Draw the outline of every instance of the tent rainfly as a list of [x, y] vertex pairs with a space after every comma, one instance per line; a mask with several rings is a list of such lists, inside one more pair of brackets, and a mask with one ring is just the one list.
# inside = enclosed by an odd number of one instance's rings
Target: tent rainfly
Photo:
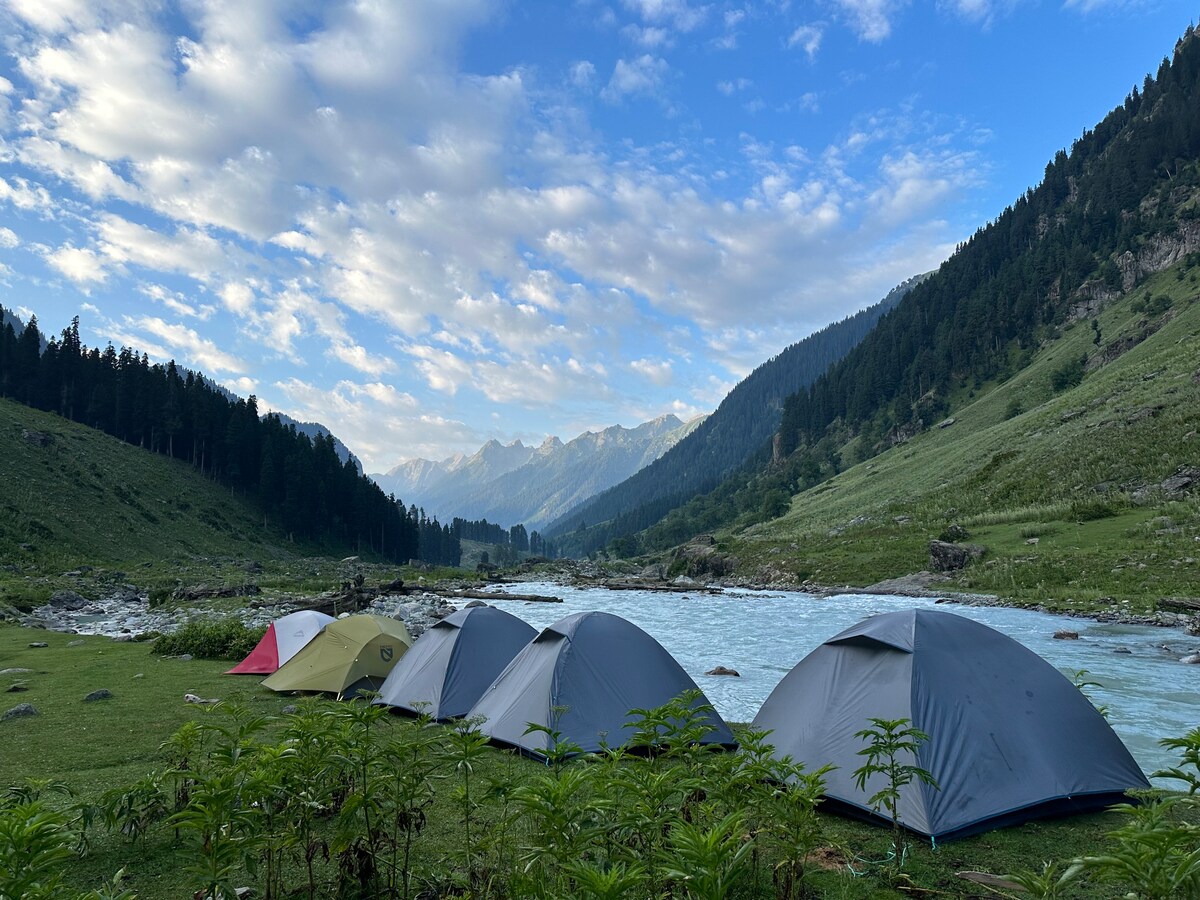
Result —
[[301, 610], [282, 617], [271, 623], [263, 637], [249, 654], [236, 666], [225, 674], [271, 674], [298, 652], [329, 623], [335, 621], [333, 617], [314, 610]]
[[326, 692], [338, 694], [339, 699], [352, 697], [363, 691], [377, 691], [396, 662], [403, 656], [413, 643], [402, 621], [375, 615], [354, 615], [327, 624], [321, 633], [261, 684], [277, 692], [300, 691]]
[[[604, 745], [617, 747], [634, 735], [630, 710], [660, 707], [696, 685], [672, 656], [651, 636], [621, 617], [601, 612], [584, 612], [568, 616], [546, 628], [516, 656], [469, 711], [469, 717], [482, 716], [481, 731], [499, 743], [511, 745], [536, 758], [546, 758], [552, 738], [542, 731], [525, 734], [529, 723], [545, 726], [560, 733], [562, 741], [577, 744], [583, 752], [598, 752]], [[735, 747], [734, 735], [715, 710], [705, 717], [712, 728], [702, 743]], [[696, 700], [697, 705], [709, 703], [702, 693]]]
[[375, 702], [411, 712], [422, 712], [439, 721], [464, 716], [504, 668], [537, 634], [536, 630], [521, 619], [494, 607], [480, 606], [461, 610], [437, 622], [420, 636], [387, 677]]
[[940, 840], [961, 837], [1036, 818], [1101, 808], [1124, 799], [1126, 789], [1148, 787], [1147, 779], [1108, 723], [1076, 686], [1047, 662], [1010, 637], [964, 617], [936, 610], [919, 609], [876, 615], [836, 635], [803, 658], [771, 692], [752, 725], [770, 731], [776, 754], [788, 754], [812, 769], [828, 763], [838, 767], [826, 775], [828, 808], [854, 815], [874, 816], [866, 800], [885, 785], [877, 774], [866, 781], [865, 792], [856, 789], [854, 771], [864, 764], [864, 741], [854, 735], [869, 726], [868, 719], [907, 719], [930, 738], [918, 747], [915, 764], [932, 774], [940, 790], [915, 780], [900, 790], [899, 817], [906, 829]]

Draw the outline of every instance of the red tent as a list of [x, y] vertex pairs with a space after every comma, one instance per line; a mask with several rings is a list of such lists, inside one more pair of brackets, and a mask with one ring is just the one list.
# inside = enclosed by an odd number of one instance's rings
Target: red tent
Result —
[[327, 623], [335, 621], [333, 617], [311, 610], [302, 610], [283, 617], [270, 624], [264, 636], [246, 658], [225, 674], [272, 674], [322, 630]]

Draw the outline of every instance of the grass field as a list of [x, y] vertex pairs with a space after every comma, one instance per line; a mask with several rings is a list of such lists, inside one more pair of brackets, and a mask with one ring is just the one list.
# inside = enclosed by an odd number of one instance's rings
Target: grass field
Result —
[[[46, 794], [49, 805], [97, 804], [115, 788], [118, 793], [178, 763], [178, 752], [162, 749], [183, 726], [195, 721], [233, 730], [236, 720], [221, 707], [240, 706], [243, 718], [269, 717], [263, 729], [231, 743], [252, 763], [247, 772], [279, 752], [290, 718], [280, 718], [284, 706], [297, 701], [259, 688], [256, 679], [221, 675], [228, 662], [161, 658], [144, 645], [0, 626], [0, 668], [29, 668], [29, 673], [0, 676], [0, 691], [18, 682], [28, 690], [6, 695], [13, 702], [32, 702], [41, 715], [0, 722], [0, 789], [32, 779], [65, 783], [75, 797]], [[506, 874], [524, 851], [569, 826], [548, 827], [546, 810], [536, 814], [517, 803], [517, 787], [541, 784], [549, 770], [522, 757], [496, 749], [463, 750], [443, 725], [421, 730], [409, 720], [388, 716], [374, 724], [376, 747], [392, 746], [395, 754], [420, 750], [389, 772], [429, 770], [430, 805], [421, 810], [425, 825], [414, 837], [409, 871], [414, 874], [411, 896], [467, 896], [465, 867], [492, 875], [491, 882], [476, 881], [473, 896], [526, 896]], [[1123, 817], [1109, 813], [1027, 824], [940, 846], [914, 838], [903, 868], [920, 895], [997, 896], [958, 877], [956, 871], [975, 870], [1000, 874], [1099, 851]], [[67, 883], [80, 890], [96, 887], [124, 868], [127, 888], [151, 900], [189, 896], [202, 884], [189, 869], [202, 856], [196, 836], [185, 827], [177, 832], [160, 818], [132, 838], [94, 823], [89, 830], [90, 852], [66, 866]], [[859, 898], [913, 895], [895, 890], [883, 865], [891, 835], [886, 829], [817, 814], [805, 884], [810, 896]], [[608, 790], [589, 781], [606, 763], [569, 763], [558, 777], [580, 777], [578, 788], [551, 803], [571, 822], [598, 824], [597, 836], [617, 828], [629, 812], [601, 805]], [[753, 870], [747, 860], [723, 897], [778, 897], [771, 873], [785, 855], [778, 838], [756, 837]], [[1077, 898], [1123, 897], [1125, 887], [1083, 880], [1061, 895]], [[730, 793], [714, 754], [699, 764], [710, 800]], [[289, 896], [306, 896], [304, 867], [290, 855], [280, 876]], [[333, 896], [339, 875], [334, 860], [316, 859], [317, 896]], [[219, 735], [208, 742], [208, 763], [195, 752], [189, 766], [198, 772], [228, 751]], [[317, 831], [336, 848], [341, 814], [317, 820]], [[261, 865], [254, 873], [238, 865], [233, 878], [238, 885], [260, 885], [265, 874]], [[463, 818], [463, 766], [473, 774], [474, 805]], [[215, 709], [184, 703], [184, 693], [226, 701]], [[664, 821], [674, 826], [694, 799], [666, 809]], [[666, 882], [673, 896], [704, 896], [681, 882]], [[345, 711], [349, 705], [317, 699], [311, 709]], [[754, 804], [745, 803], [740, 834], [749, 834]], [[83, 697], [103, 687], [113, 698], [85, 704]], [[627, 766], [669, 766], [667, 759], [633, 761]], [[655, 783], [646, 778], [628, 800]], [[35, 639], [48, 642], [47, 648], [28, 647]], [[478, 855], [464, 863], [464, 848]], [[697, 822], [708, 807], [696, 805]], [[556, 873], [544, 858], [538, 865]]]

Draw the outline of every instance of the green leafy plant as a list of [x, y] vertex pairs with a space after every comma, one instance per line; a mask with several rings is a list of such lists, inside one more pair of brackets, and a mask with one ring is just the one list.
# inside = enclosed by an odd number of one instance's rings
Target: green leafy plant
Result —
[[189, 654], [197, 658], [241, 660], [251, 652], [265, 633], [265, 628], [249, 629], [239, 619], [228, 618], [224, 619], [191, 619], [173, 633], [160, 636], [152, 646], [152, 652], [161, 655], [178, 655]]
[[[930, 772], [916, 764], [918, 750], [921, 744], [929, 740], [928, 734], [910, 725], [912, 720], [905, 718], [891, 720], [873, 717], [868, 720], [871, 726], [854, 734], [868, 744], [857, 754], [866, 758], [866, 762], [854, 772], [856, 787], [861, 791], [866, 791], [868, 782], [877, 775], [882, 777], [882, 783], [868, 799], [868, 805], [877, 812], [882, 809], [890, 815], [893, 830], [892, 877], [898, 877], [902, 870], [904, 851], [903, 836], [899, 813], [899, 806], [903, 789], [914, 781], [940, 789], [936, 780]], [[914, 762], [905, 762], [910, 757]]]

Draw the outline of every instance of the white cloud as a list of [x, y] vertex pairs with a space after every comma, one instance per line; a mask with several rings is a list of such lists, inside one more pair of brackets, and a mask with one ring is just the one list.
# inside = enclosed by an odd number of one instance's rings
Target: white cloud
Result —
[[77, 248], [70, 245], [65, 245], [45, 255], [47, 262], [71, 281], [82, 287], [92, 284], [105, 282], [109, 276], [101, 258], [91, 250], [86, 248]]
[[629, 364], [630, 369], [642, 377], [661, 387], [670, 383], [673, 379], [673, 371], [671, 362], [667, 360], [636, 359]]
[[14, 231], [6, 227], [0, 227], [0, 248], [11, 249], [18, 247], [21, 243], [20, 239]]
[[685, 0], [623, 0], [624, 6], [640, 15], [645, 21], [665, 23], [682, 32], [690, 32], [699, 27], [707, 18], [708, 10], [706, 6], [693, 7]]
[[[125, 317], [125, 328], [150, 335], [162, 342], [158, 347], [169, 347], [183, 354], [184, 361], [208, 373], [227, 373], [242, 374], [248, 370], [247, 364], [235, 356], [222, 350], [212, 341], [199, 335], [195, 330], [175, 323], [168, 323], [157, 316]], [[156, 355], [160, 357], [166, 355], [160, 350]]]
[[806, 53], [810, 61], [814, 60], [819, 49], [823, 36], [823, 31], [820, 26], [810, 24], [797, 27], [789, 37], [787, 43], [787, 47], [798, 47]]
[[832, 0], [839, 7], [861, 40], [873, 43], [880, 43], [891, 35], [893, 20], [901, 8], [907, 5], [907, 0]]
[[590, 89], [594, 83], [596, 75], [596, 69], [594, 64], [586, 60], [573, 63], [569, 69], [569, 79], [572, 84], [581, 89]]
[[6, 201], [12, 204], [17, 209], [27, 211], [38, 211], [53, 214], [55, 204], [48, 191], [40, 185], [31, 185], [25, 178], [16, 177], [10, 183], [0, 176], [0, 201]]
[[623, 98], [633, 95], [653, 95], [659, 92], [670, 66], [662, 59], [645, 54], [633, 60], [620, 59], [616, 62], [611, 78], [601, 93], [601, 97], [609, 102], [620, 102]]
[[735, 80], [725, 80], [717, 83], [717, 88], [719, 92], [726, 96], [731, 96], [736, 93], [744, 91], [753, 86], [753, 82], [745, 78], [739, 78]]

